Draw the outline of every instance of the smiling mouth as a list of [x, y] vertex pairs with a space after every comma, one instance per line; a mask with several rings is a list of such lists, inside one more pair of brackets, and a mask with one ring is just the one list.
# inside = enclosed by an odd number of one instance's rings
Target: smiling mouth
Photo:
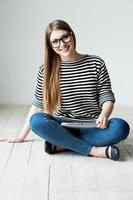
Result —
[[65, 52], [69, 50], [69, 47], [65, 47], [65, 48], [60, 49], [60, 51]]

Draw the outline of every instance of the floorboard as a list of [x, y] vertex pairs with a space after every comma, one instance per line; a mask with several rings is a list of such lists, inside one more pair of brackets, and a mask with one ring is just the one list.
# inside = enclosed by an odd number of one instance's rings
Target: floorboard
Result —
[[[96, 200], [133, 200], [133, 191], [132, 189], [133, 183], [133, 123], [132, 119], [133, 113], [133, 107], [127, 106], [117, 106], [112, 115], [126, 119], [130, 124], [131, 129], [129, 137], [124, 141], [118, 144], [121, 151], [121, 156], [119, 161], [115, 162], [108, 159], [82, 156], [76, 153], [69, 151], [53, 155], [49, 155], [44, 152], [44, 141], [31, 132], [25, 142], [20, 144], [14, 143], [0, 142], [0, 200], [30, 200], [28, 199], [36, 200], [81, 200], [85, 199]], [[27, 105], [0, 105], [0, 137], [3, 137], [13, 135], [18, 135], [25, 121], [30, 107]]]

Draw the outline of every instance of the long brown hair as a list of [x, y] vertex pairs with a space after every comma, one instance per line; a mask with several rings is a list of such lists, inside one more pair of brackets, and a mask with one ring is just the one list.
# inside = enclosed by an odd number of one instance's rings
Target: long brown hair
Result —
[[45, 34], [45, 51], [44, 70], [44, 102], [43, 100], [44, 107], [44, 111], [50, 114], [54, 114], [55, 110], [56, 112], [57, 110], [60, 105], [61, 101], [60, 82], [60, 71], [61, 59], [59, 55], [53, 50], [50, 44], [50, 36], [52, 31], [55, 30], [65, 30], [69, 32], [72, 32], [72, 35], [74, 43], [74, 47], [76, 47], [76, 40], [75, 35], [73, 31], [69, 25], [65, 21], [61, 20], [54, 20], [54, 21], [50, 23], [46, 29]]

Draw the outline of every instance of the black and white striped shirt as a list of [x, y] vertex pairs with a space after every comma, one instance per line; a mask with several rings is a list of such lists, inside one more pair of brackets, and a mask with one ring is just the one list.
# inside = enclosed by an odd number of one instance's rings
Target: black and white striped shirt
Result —
[[[86, 55], [85, 57], [79, 60], [75, 61], [62, 61], [60, 71], [60, 78], [61, 100], [61, 106], [55, 114], [56, 116], [60, 115], [68, 117], [77, 118], [90, 119], [98, 117], [101, 111], [102, 104], [107, 101], [115, 101], [114, 95], [111, 88], [111, 84], [108, 72], [105, 65], [104, 61], [98, 56]], [[37, 84], [33, 101], [33, 105], [38, 107], [43, 108], [43, 84], [44, 70], [44, 66], [42, 65], [39, 70], [37, 78]]]

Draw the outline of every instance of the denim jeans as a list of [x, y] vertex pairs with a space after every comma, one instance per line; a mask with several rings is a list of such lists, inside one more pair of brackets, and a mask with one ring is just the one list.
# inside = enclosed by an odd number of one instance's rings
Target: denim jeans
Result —
[[76, 152], [83, 155], [88, 155], [90, 151], [93, 146], [106, 146], [115, 144], [127, 138], [130, 129], [128, 124], [125, 120], [118, 118], [112, 118], [108, 120], [108, 127], [103, 129], [99, 128], [66, 128], [61, 126], [62, 119], [59, 118], [61, 117], [54, 117], [48, 114], [41, 112], [32, 115], [30, 119], [30, 126], [33, 132], [47, 141], [58, 146], [64, 147], [65, 148]]

